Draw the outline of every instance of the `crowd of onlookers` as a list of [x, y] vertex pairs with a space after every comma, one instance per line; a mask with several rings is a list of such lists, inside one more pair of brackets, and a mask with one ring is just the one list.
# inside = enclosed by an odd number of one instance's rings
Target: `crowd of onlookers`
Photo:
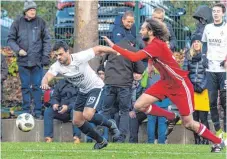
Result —
[[[209, 128], [208, 116], [210, 111], [211, 116], [217, 136], [226, 138], [226, 73], [223, 61], [227, 60], [227, 54], [223, 50], [227, 44], [227, 25], [224, 19], [225, 9], [224, 5], [219, 4], [215, 4], [212, 9], [206, 6], [199, 6], [193, 16], [198, 21], [196, 29], [191, 38], [191, 47], [185, 49], [181, 52], [176, 52], [177, 47], [177, 40], [172, 27], [169, 23], [166, 23], [170, 34], [167, 44], [172, 51], [176, 60], [183, 69], [189, 72], [189, 77], [194, 87], [195, 111], [193, 114], [194, 119], [201, 122]], [[21, 83], [21, 89], [23, 98], [22, 111], [30, 113], [31, 97], [35, 103], [34, 112], [34, 117], [38, 119], [44, 120], [44, 136], [46, 142], [53, 142], [53, 120], [56, 119], [66, 122], [71, 121], [73, 117], [73, 108], [78, 91], [78, 89], [66, 80], [59, 80], [52, 90], [45, 91], [43, 98], [45, 107], [44, 114], [42, 112], [42, 91], [40, 88], [41, 81], [43, 74], [43, 66], [49, 65], [51, 48], [50, 37], [45, 21], [36, 15], [36, 3], [28, 0], [24, 5], [23, 12], [24, 14], [16, 19], [11, 26], [8, 38], [8, 43], [11, 48], [17, 55], [17, 61]], [[104, 90], [101, 96], [103, 102], [96, 110], [107, 117], [115, 120], [121, 133], [121, 135], [116, 142], [126, 142], [126, 138], [129, 133], [129, 142], [134, 143], [138, 143], [138, 138], [139, 126], [147, 119], [147, 127], [148, 143], [154, 143], [157, 138], [157, 143], [164, 144], [167, 138], [166, 133], [167, 127], [166, 122], [166, 118], [153, 116], [134, 110], [133, 105], [137, 98], [150, 86], [159, 80], [160, 76], [154, 67], [148, 67], [147, 59], [134, 63], [121, 56], [110, 54], [103, 56], [96, 74], [104, 81], [105, 85]], [[130, 11], [126, 11], [123, 16], [119, 16], [115, 19], [119, 21], [115, 26], [112, 33], [112, 41], [120, 46], [123, 39], [132, 45], [136, 47], [132, 51], [137, 51], [136, 46], [142, 49], [144, 45], [140, 37], [136, 36], [134, 21], [134, 13]], [[165, 11], [161, 8], [156, 8], [152, 14], [152, 18], [165, 23]], [[4, 57], [1, 55], [1, 84], [6, 79], [7, 73], [7, 69]], [[174, 104], [168, 98], [155, 104], [165, 109], [170, 109]], [[80, 142], [81, 133], [79, 129], [73, 125], [73, 137], [75, 144]], [[195, 134], [195, 144], [209, 144], [208, 140], [202, 138]], [[223, 125], [221, 125], [218, 109], [219, 103], [224, 111]], [[109, 139], [107, 127], [98, 128], [105, 138]], [[93, 141], [89, 138], [86, 138], [88, 142]], [[55, 106], [60, 104], [60, 108]], [[216, 6], [217, 10], [213, 9]]]

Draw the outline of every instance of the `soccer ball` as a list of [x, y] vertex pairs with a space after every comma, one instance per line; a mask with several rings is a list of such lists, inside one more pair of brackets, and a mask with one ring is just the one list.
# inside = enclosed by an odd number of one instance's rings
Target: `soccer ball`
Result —
[[34, 118], [31, 114], [26, 113], [22, 113], [24, 114], [21, 114], [18, 116], [16, 120], [16, 124], [17, 128], [24, 132], [28, 132], [32, 130], [33, 129], [35, 125]]

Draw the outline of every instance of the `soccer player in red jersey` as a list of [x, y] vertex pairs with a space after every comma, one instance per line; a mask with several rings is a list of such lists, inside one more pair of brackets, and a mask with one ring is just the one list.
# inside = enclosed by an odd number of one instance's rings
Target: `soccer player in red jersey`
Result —
[[152, 65], [159, 71], [161, 78], [160, 80], [149, 88], [139, 97], [134, 106], [138, 110], [152, 115], [159, 116], [164, 116], [169, 120], [172, 125], [172, 127], [169, 127], [169, 134], [173, 127], [179, 119], [179, 117], [172, 112], [170, 112], [159, 107], [154, 104], [157, 101], [162, 100], [167, 97], [178, 107], [181, 118], [183, 124], [186, 128], [195, 132], [199, 135], [213, 142], [214, 144], [212, 147], [211, 152], [220, 152], [225, 146], [225, 142], [221, 139], [217, 137], [209, 130], [202, 124], [198, 122], [193, 120], [192, 114], [194, 110], [194, 93], [193, 86], [188, 78], [188, 71], [183, 71], [175, 60], [171, 51], [167, 46], [165, 42], [168, 38], [169, 33], [164, 23], [158, 21], [153, 19], [147, 19], [141, 27], [140, 33], [145, 43], [146, 47], [142, 50], [135, 53], [122, 48], [114, 44], [111, 40], [106, 37], [104, 37], [105, 40], [112, 48], [123, 56], [134, 62], [147, 58], [149, 59], [149, 65]]

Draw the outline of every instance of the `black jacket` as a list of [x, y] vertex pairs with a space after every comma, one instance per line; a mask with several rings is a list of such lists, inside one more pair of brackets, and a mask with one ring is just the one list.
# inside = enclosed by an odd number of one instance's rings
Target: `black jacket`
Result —
[[[132, 86], [133, 78], [133, 72], [141, 74], [144, 72], [145, 68], [142, 62], [142, 61], [135, 62], [131, 62], [131, 61], [127, 59], [122, 56], [118, 56], [113, 54], [110, 54], [104, 57], [106, 58], [102, 61], [106, 61], [107, 60], [105, 68], [105, 81], [104, 79], [105, 84], [106, 84], [119, 87], [130, 87]], [[124, 40], [119, 43], [116, 44], [128, 50], [136, 52], [138, 50], [128, 44], [128, 41]]]
[[204, 89], [206, 89], [207, 84], [206, 69], [203, 65], [202, 62], [201, 53], [200, 53], [196, 55], [192, 58], [190, 60], [189, 53], [190, 52], [187, 52], [185, 58], [183, 68], [183, 70], [185, 70], [189, 71], [189, 78], [192, 83], [194, 87], [195, 92], [201, 93]]
[[29, 21], [23, 16], [21, 16], [17, 18], [16, 19], [11, 26], [10, 31], [8, 37], [8, 44], [14, 52], [18, 55], [18, 54], [21, 49], [25, 50], [27, 52], [27, 56], [21, 57], [23, 56], [18, 56], [17, 58], [18, 65], [23, 66], [31, 66], [42, 65], [44, 60], [45, 61], [49, 60], [49, 55], [51, 50], [50, 37], [45, 21], [41, 18], [37, 16], [35, 19]]
[[169, 40], [170, 47], [171, 51], [173, 51], [174, 52], [178, 46], [177, 45], [177, 40], [175, 34], [173, 30], [172, 25], [167, 22], [165, 22], [166, 25], [168, 29], [170, 35]]
[[[208, 24], [209, 24], [213, 22], [212, 11], [212, 9], [205, 5], [200, 5], [202, 6], [198, 6], [194, 14], [193, 15], [193, 19], [194, 17], [197, 21], [198, 19], [198, 21], [195, 32], [192, 34], [192, 38], [194, 35], [198, 35], [202, 36], [203, 34], [204, 29], [207, 23]], [[200, 22], [199, 21], [200, 18], [203, 18], [204, 19], [206, 23], [204, 24], [203, 24]]]
[[1, 82], [2, 82], [7, 79], [8, 72], [8, 68], [5, 57], [3, 57], [5, 56], [1, 54]]
[[52, 97], [51, 98], [51, 104], [59, 104], [60, 106], [65, 105], [67, 105], [69, 107], [68, 112], [70, 111], [75, 103], [78, 92], [78, 88], [74, 86], [74, 85], [63, 79], [64, 80], [61, 80], [55, 85]]

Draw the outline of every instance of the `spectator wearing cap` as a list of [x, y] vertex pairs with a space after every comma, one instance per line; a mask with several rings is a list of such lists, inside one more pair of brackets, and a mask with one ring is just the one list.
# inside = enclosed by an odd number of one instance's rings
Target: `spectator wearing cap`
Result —
[[[195, 93], [194, 92], [195, 110], [193, 113], [193, 116], [194, 120], [195, 120], [202, 123], [208, 128], [209, 128], [208, 120], [209, 104], [208, 92], [207, 88], [207, 84], [206, 69], [203, 64], [202, 53], [202, 48], [201, 35], [194, 35], [196, 36], [192, 37], [190, 50], [186, 53], [184, 62], [183, 69], [189, 71], [189, 78], [193, 85]], [[209, 144], [208, 140], [201, 137], [194, 133], [195, 143], [196, 144]]]
[[35, 106], [33, 111], [35, 118], [42, 119], [41, 110], [42, 103], [41, 100], [42, 91], [40, 87], [41, 82], [43, 74], [43, 66], [47, 66], [49, 63], [49, 56], [51, 49], [50, 39], [50, 35], [47, 28], [46, 22], [41, 18], [36, 15], [36, 11], [37, 7], [36, 3], [32, 1], [25, 1], [23, 10], [23, 14], [15, 19], [10, 28], [10, 32], [9, 33], [7, 42], [11, 49], [16, 53], [17, 57], [17, 63], [19, 67], [19, 74], [21, 82], [21, 87], [23, 100], [22, 105], [23, 112], [30, 113], [31, 97], [33, 97], [34, 104]]

